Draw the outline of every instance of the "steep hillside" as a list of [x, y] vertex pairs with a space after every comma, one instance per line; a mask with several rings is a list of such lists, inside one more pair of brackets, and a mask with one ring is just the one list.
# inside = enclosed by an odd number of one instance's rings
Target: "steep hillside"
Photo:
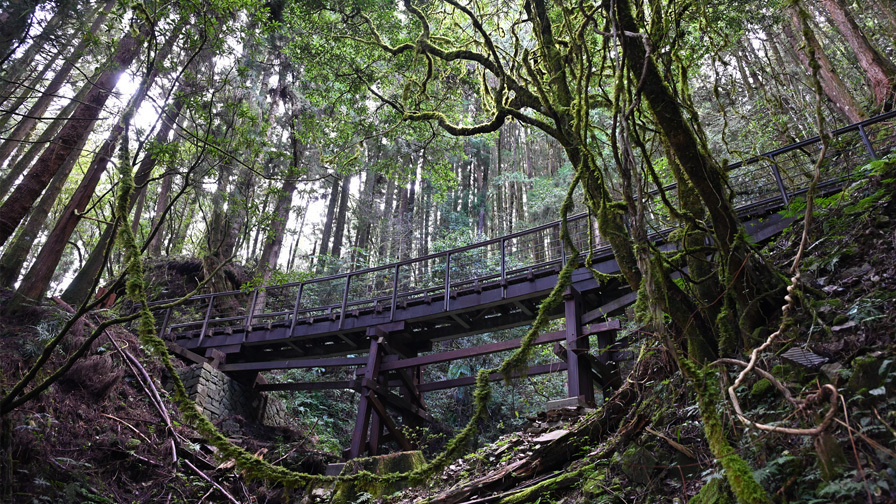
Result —
[[[745, 417], [768, 426], [808, 429], [819, 425], [832, 406], [833, 412], [822, 433], [810, 436], [748, 428], [734, 416], [729, 400], [715, 397], [731, 446], [749, 463], [762, 486], [779, 502], [892, 502], [896, 497], [896, 220], [896, 171], [881, 163], [872, 177], [854, 184], [843, 193], [819, 199], [796, 302], [781, 338], [760, 355], [757, 367], [768, 374], [750, 374], [736, 392]], [[275, 484], [247, 481], [229, 460], [217, 460], [214, 449], [185, 425], [164, 388], [164, 370], [124, 327], [112, 326], [91, 346], [88, 355], [43, 393], [3, 418], [3, 502], [329, 502], [334, 494], [330, 486], [287, 492]], [[623, 387], [596, 410], [558, 410], [531, 417], [523, 431], [510, 434], [450, 464], [425, 485], [383, 495], [370, 491], [355, 492], [349, 501], [461, 503], [466, 502], [733, 502], [720, 464], [712, 457], [699, 413], [694, 388], [686, 382], [659, 340], [643, 335], [641, 353]], [[0, 388], [5, 391], [36, 361], [44, 346], [69, 317], [70, 307], [58, 303], [30, 309], [14, 319], [0, 319]], [[334, 456], [319, 451], [315, 436], [286, 428], [265, 428], [239, 417], [219, 422], [227, 437], [268, 461], [300, 472], [321, 473]], [[75, 324], [38, 378], [47, 377], [113, 311], [105, 309]], [[782, 271], [790, 267], [803, 231], [799, 220], [766, 248]], [[726, 387], [735, 379], [739, 365], [720, 365]], [[801, 215], [801, 203], [791, 205], [791, 216]], [[838, 390], [833, 405], [828, 391], [827, 383]]]

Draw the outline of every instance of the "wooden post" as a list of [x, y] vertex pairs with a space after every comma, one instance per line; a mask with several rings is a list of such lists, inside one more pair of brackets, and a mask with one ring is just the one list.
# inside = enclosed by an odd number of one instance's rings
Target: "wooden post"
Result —
[[588, 360], [589, 342], [587, 337], [583, 335], [581, 323], [581, 297], [578, 291], [571, 287], [564, 293], [566, 322], [566, 346], [568, 370], [568, 397], [575, 397], [583, 399], [587, 404], [594, 404], [594, 391], [590, 373], [590, 364]]
[[[378, 376], [381, 359], [380, 348], [380, 341], [375, 327], [370, 327], [367, 332], [370, 337], [370, 347], [367, 364], [365, 369], [358, 412], [352, 438], [348, 458], [353, 459], [358, 457], [367, 449], [368, 431], [371, 421], [372, 406], [369, 395], [374, 393], [365, 383], [369, 381], [375, 381]], [[379, 422], [376, 420], [373, 430], [377, 432], [376, 441], [378, 443]]]
[[869, 156], [871, 160], [877, 160], [878, 157], [870, 141], [864, 128], [863, 124], [859, 124], [858, 128], [859, 134]]

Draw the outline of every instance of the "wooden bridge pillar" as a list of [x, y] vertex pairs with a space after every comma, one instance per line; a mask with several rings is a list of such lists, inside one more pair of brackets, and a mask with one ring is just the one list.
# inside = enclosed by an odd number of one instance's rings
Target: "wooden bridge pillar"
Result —
[[[378, 378], [381, 359], [381, 340], [384, 336], [377, 336], [374, 328], [368, 328], [368, 335], [370, 339], [370, 347], [366, 366], [362, 382], [359, 407], [348, 456], [349, 459], [358, 458], [368, 447], [368, 430], [370, 426], [373, 406], [371, 399], [373, 392], [369, 382], [374, 381]], [[378, 417], [374, 422], [372, 431], [375, 435], [374, 444], [378, 445], [379, 433], [380, 426]]]
[[410, 451], [411, 445], [387, 411], [384, 403], [388, 403], [402, 412], [406, 424], [412, 424], [415, 420], [431, 420], [423, 405], [422, 397], [417, 387], [419, 380], [418, 373], [409, 373], [403, 369], [395, 370], [400, 380], [401, 397], [389, 391], [388, 371], [384, 373], [381, 369], [384, 357], [389, 354], [399, 355], [392, 348], [387, 340], [390, 332], [403, 331], [404, 323], [394, 323], [389, 325], [368, 328], [367, 335], [370, 339], [370, 349], [360, 388], [361, 396], [350, 448], [345, 455], [349, 459], [356, 458], [367, 452], [372, 456], [379, 454], [380, 446], [385, 439], [384, 434], [388, 433], [401, 449]]
[[579, 398], [590, 405], [595, 403], [593, 383], [591, 376], [591, 365], [589, 359], [589, 337], [583, 334], [581, 319], [583, 313], [580, 293], [576, 289], [569, 287], [564, 295], [566, 323], [566, 360], [568, 367], [568, 398]]

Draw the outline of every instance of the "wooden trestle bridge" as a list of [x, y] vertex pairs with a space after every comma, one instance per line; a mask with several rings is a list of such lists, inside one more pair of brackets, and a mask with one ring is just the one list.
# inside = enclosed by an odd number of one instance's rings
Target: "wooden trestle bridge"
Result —
[[[382, 443], [390, 439], [406, 450], [410, 445], [388, 410], [399, 413], [407, 425], [432, 420], [422, 395], [429, 391], [473, 385], [475, 376], [423, 383], [422, 366], [517, 348], [519, 339], [457, 350], [433, 352], [433, 342], [531, 324], [541, 302], [554, 287], [566, 255], [559, 238], [559, 221], [491, 240], [393, 264], [294, 283], [266, 286], [248, 292], [232, 291], [196, 296], [184, 305], [157, 313], [161, 334], [177, 354], [200, 362], [210, 359], [221, 371], [260, 390], [313, 390], [347, 387], [362, 395], [348, 458], [378, 453]], [[563, 304], [550, 316], [566, 318], [566, 331], [539, 335], [538, 344], [552, 344], [560, 360], [553, 364], [530, 367], [528, 375], [565, 371], [568, 375], [568, 397], [593, 404], [593, 382], [607, 389], [619, 384], [616, 362], [627, 357], [616, 337], [619, 322], [610, 318], [635, 301], [635, 294], [621, 281], [599, 284], [583, 264], [574, 273]], [[816, 137], [727, 166], [735, 205], [752, 239], [765, 241], [791, 222], [775, 212], [807, 190], [821, 143]], [[834, 131], [823, 166], [823, 190], [834, 191], [861, 174], [855, 172], [870, 160], [881, 158], [896, 147], [896, 113], [890, 113]], [[569, 230], [579, 251], [593, 250], [593, 268], [608, 275], [619, 272], [610, 247], [597, 233], [595, 221], [587, 214], [568, 219]], [[279, 369], [353, 367], [355, 379], [335, 382], [269, 383], [257, 379], [259, 372]], [[656, 191], [651, 194], [653, 238], [662, 245], [673, 225]], [[676, 200], [674, 185], [663, 188], [668, 199]], [[591, 351], [589, 341], [594, 334], [599, 347]]]

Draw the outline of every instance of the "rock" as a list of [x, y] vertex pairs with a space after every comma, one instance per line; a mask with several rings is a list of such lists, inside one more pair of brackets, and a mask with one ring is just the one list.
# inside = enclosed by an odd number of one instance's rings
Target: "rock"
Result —
[[630, 479], [636, 483], [645, 485], [649, 483], [657, 464], [657, 458], [647, 449], [637, 445], [633, 445], [621, 456], [621, 469]]
[[852, 363], [852, 373], [846, 385], [848, 389], [854, 392], [875, 388], [881, 386], [881, 378], [879, 372], [881, 362], [878, 358], [869, 355], [856, 358]]
[[[342, 471], [340, 475], [348, 475], [363, 471], [369, 471], [380, 475], [409, 472], [419, 468], [426, 464], [421, 451], [409, 451], [364, 458], [360, 458], [348, 461]], [[401, 481], [387, 483], [381, 482], [341, 481], [336, 484], [331, 502], [333, 504], [339, 504], [356, 502], [361, 494], [368, 494], [370, 498], [375, 499], [392, 494], [405, 488], [408, 483]]]
[[558, 429], [545, 434], [533, 440], [534, 443], [546, 443], [558, 439], [570, 431], [563, 429]]
[[848, 268], [842, 272], [842, 278], [854, 277], [861, 276], [865, 275], [873, 270], [872, 266], [865, 262], [862, 266], [856, 267]]
[[849, 321], [841, 325], [836, 325], [832, 327], [832, 330], [836, 332], [843, 331], [851, 328], [856, 326], [858, 324], [854, 321]]
[[841, 372], [844, 368], [839, 362], [835, 362], [825, 364], [820, 367], [820, 371], [825, 375], [832, 384], [838, 387], [843, 383], [843, 377]]
[[842, 447], [835, 436], [825, 432], [815, 437], [814, 445], [819, 458], [818, 460], [821, 471], [822, 478], [826, 481], [831, 481], [841, 476], [842, 469], [846, 464], [847, 460]]

